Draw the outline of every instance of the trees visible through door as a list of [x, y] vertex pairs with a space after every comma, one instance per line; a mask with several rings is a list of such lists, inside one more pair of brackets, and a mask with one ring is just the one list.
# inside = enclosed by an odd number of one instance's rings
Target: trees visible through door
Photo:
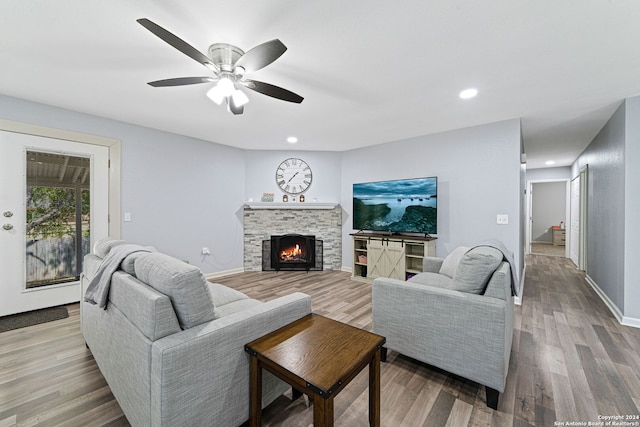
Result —
[[88, 253], [90, 244], [90, 158], [28, 150], [26, 154], [26, 247], [26, 288], [33, 288], [79, 280], [83, 257]]

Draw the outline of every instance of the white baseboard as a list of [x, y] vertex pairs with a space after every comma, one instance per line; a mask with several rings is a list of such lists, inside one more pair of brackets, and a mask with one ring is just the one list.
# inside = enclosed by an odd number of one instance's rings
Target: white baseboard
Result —
[[341, 269], [341, 271], [346, 272], [352, 273], [353, 271], [352, 267], [344, 266], [342, 266]]
[[623, 325], [638, 328], [640, 328], [640, 319], [624, 316], [620, 310], [600, 288], [592, 278], [588, 274], [585, 276], [587, 281], [610, 310], [619, 323]]
[[640, 319], [638, 318], [634, 318], [626, 316], [623, 316], [623, 317], [620, 323], [623, 325], [632, 327], [636, 328], [640, 328]]
[[232, 275], [241, 273], [245, 272], [243, 268], [238, 268], [236, 269], [228, 270], [217, 272], [206, 274], [205, 277], [207, 280], [220, 277]]

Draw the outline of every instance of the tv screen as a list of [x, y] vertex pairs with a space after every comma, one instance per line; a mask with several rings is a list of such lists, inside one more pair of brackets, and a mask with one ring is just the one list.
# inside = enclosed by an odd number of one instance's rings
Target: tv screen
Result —
[[360, 183], [353, 184], [353, 229], [399, 233], [418, 233], [433, 234], [437, 233], [437, 177], [420, 178]]

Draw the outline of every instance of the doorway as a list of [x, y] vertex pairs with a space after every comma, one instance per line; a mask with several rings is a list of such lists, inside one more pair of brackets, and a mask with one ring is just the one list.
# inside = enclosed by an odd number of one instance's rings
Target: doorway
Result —
[[529, 253], [549, 256], [566, 257], [568, 249], [567, 244], [568, 192], [568, 180], [558, 181], [529, 181], [529, 224], [527, 236], [529, 241]]
[[[0, 316], [35, 310], [80, 301], [79, 275], [82, 270], [81, 259], [95, 240], [110, 235], [110, 192], [110, 142], [87, 143], [76, 141], [91, 140], [91, 136], [11, 122], [3, 121], [0, 125], [0, 209], [4, 226], [0, 230], [0, 268], [3, 273], [0, 279]], [[73, 141], [40, 135], [61, 133]], [[32, 133], [15, 132], [14, 128], [26, 129]], [[48, 251], [40, 252], [43, 246]]]

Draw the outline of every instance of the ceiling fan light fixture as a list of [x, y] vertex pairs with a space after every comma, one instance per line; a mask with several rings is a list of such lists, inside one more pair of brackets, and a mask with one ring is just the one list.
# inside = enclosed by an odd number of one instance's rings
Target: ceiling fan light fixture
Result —
[[241, 90], [237, 89], [233, 92], [232, 97], [233, 101], [235, 105], [239, 107], [244, 105], [248, 103], [249, 101], [248, 97]]
[[217, 84], [216, 86], [212, 87], [207, 93], [207, 97], [209, 97], [212, 101], [218, 105], [221, 105], [225, 97]]
[[218, 83], [217, 83], [216, 87], [218, 87], [220, 92], [224, 97], [228, 97], [232, 95], [236, 89], [234, 84], [232, 80], [227, 76], [222, 76]]

